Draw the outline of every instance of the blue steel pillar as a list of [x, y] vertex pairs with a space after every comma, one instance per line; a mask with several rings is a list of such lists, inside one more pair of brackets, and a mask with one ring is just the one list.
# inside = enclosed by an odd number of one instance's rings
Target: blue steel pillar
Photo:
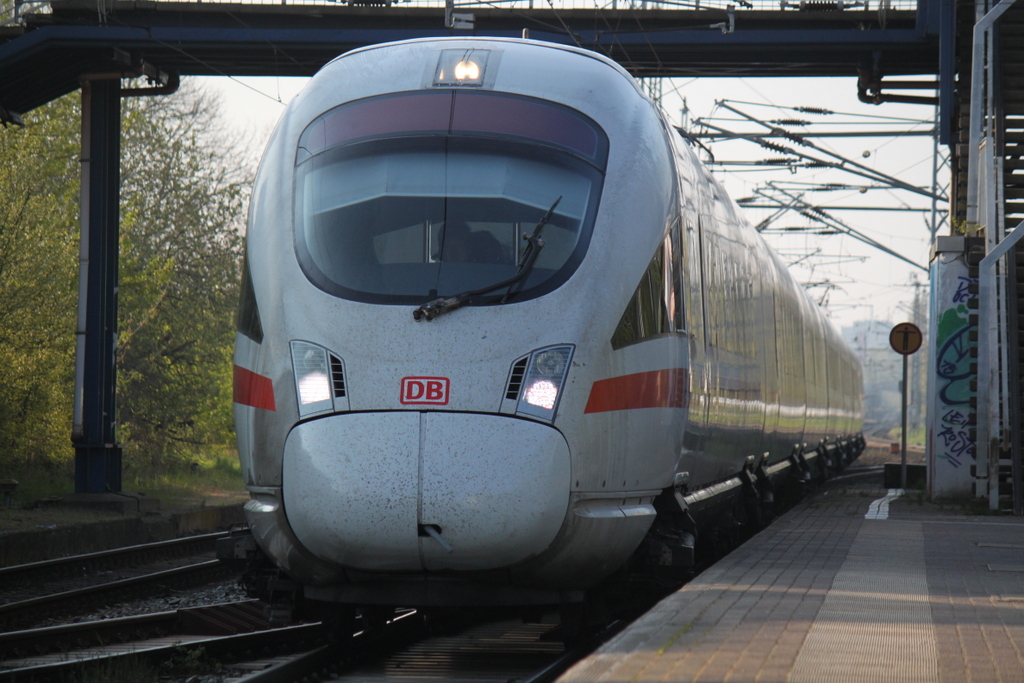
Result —
[[121, 451], [115, 439], [116, 411], [116, 385], [115, 362], [117, 327], [120, 131], [120, 78], [90, 81], [85, 78], [82, 84], [82, 133], [81, 228], [78, 318], [76, 334], [76, 367], [72, 439], [75, 449], [75, 489], [77, 493], [99, 493], [121, 491]]
[[931, 0], [939, 14], [939, 112], [938, 123], [939, 143], [951, 146], [956, 144], [953, 134], [956, 127], [955, 97], [956, 79], [956, 0]]

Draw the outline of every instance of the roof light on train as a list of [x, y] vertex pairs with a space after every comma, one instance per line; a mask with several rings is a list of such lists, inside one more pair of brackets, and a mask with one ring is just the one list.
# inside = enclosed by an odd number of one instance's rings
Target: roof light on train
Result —
[[329, 360], [327, 350], [318, 345], [302, 341], [292, 341], [290, 345], [295, 383], [297, 392], [299, 415], [305, 416], [320, 412], [333, 410], [333, 398]]
[[454, 67], [454, 75], [456, 79], [460, 81], [471, 80], [475, 81], [479, 80], [481, 71], [479, 64], [470, 60], [464, 60], [457, 63]]
[[531, 354], [522, 386], [524, 387], [516, 409], [517, 413], [550, 421], [554, 419], [562, 388], [567, 375], [570, 360], [575, 347], [571, 345], [559, 345], [536, 350]]
[[491, 51], [478, 49], [447, 49], [441, 51], [435, 70], [432, 85], [437, 86], [483, 86]]

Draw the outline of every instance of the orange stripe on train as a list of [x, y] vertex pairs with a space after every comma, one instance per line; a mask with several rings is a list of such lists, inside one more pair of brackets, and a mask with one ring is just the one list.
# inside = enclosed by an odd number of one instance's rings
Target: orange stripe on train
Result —
[[615, 377], [594, 382], [584, 413], [590, 413], [658, 407], [683, 408], [688, 407], [688, 374], [686, 368], [672, 368]]
[[272, 383], [271, 379], [235, 365], [234, 370], [234, 402], [241, 404], [272, 411], [276, 410]]

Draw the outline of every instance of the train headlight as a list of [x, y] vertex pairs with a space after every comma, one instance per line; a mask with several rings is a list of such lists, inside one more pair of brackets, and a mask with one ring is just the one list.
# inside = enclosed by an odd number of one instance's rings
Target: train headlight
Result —
[[546, 410], [553, 410], [558, 394], [558, 386], [547, 380], [537, 380], [528, 386], [525, 393], [524, 399], [529, 405], [540, 407]]
[[531, 355], [523, 383], [523, 389], [516, 409], [517, 413], [548, 420], [554, 419], [563, 386], [574, 348], [570, 345], [559, 345], [536, 350]]
[[540, 352], [536, 354], [535, 367], [540, 374], [551, 376], [560, 376], [564, 374], [565, 360], [565, 356], [561, 350], [549, 349]]
[[290, 346], [298, 401], [299, 414], [303, 417], [317, 413], [334, 410], [330, 367], [327, 350], [310, 342], [292, 341]]

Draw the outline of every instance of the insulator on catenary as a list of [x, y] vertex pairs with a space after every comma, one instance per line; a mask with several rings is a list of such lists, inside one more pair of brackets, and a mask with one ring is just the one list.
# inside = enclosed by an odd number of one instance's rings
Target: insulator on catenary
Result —
[[757, 163], [764, 165], [776, 165], [787, 166], [794, 163], [797, 163], [797, 160], [788, 158], [772, 158], [768, 159], [764, 159]]
[[762, 140], [758, 143], [762, 146], [771, 150], [783, 153], [789, 153], [790, 149], [782, 145], [777, 144], [772, 142]]
[[806, 120], [798, 119], [778, 119], [769, 122], [775, 125], [790, 126], [806, 126], [811, 124], [811, 122]]
[[835, 113], [834, 111], [823, 108], [802, 106], [795, 109], [800, 112], [807, 113], [825, 115], [830, 115]]

